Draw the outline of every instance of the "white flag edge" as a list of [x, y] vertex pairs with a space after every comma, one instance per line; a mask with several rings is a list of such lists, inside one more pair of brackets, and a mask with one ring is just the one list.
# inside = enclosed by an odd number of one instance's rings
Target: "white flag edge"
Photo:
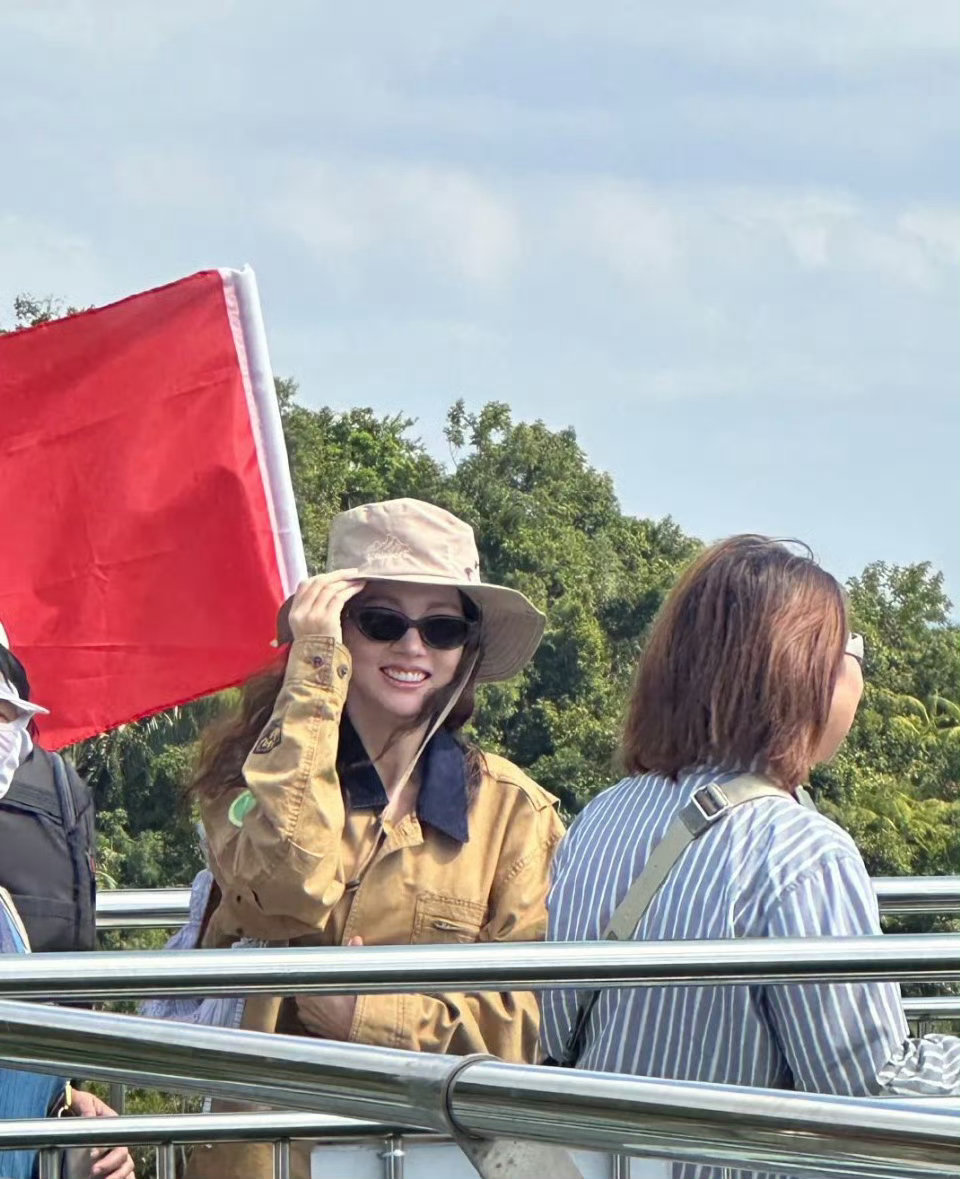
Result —
[[241, 269], [220, 269], [228, 315], [236, 349], [269, 513], [279, 573], [285, 596], [289, 596], [307, 575], [305, 556], [293, 489], [256, 278], [252, 267], [246, 266]]

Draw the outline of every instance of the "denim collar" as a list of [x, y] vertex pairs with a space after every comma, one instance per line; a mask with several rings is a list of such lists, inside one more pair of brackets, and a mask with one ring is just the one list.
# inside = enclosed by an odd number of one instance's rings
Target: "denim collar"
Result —
[[[418, 819], [462, 844], [468, 841], [468, 820], [467, 774], [464, 752], [458, 741], [446, 730], [440, 729], [431, 739], [421, 756], [422, 776], [416, 807]], [[339, 759], [344, 766], [340, 778], [352, 810], [383, 809], [389, 800], [379, 775], [348, 716], [344, 713], [341, 724]]]

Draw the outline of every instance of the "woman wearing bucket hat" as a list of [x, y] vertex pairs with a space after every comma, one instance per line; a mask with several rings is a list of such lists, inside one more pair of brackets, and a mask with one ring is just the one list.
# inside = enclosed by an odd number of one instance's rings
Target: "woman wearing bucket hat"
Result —
[[[327, 573], [304, 582], [281, 613], [279, 640], [289, 644], [282, 666], [246, 685], [239, 713], [207, 737], [196, 783], [216, 885], [201, 937], [204, 946], [225, 946], [245, 938], [308, 944], [395, 944], [541, 940], [545, 925], [545, 895], [551, 856], [563, 832], [553, 798], [503, 758], [477, 750], [459, 735], [471, 714], [475, 684], [507, 680], [522, 669], [538, 646], [545, 619], [521, 593], [481, 581], [473, 532], [444, 510], [414, 499], [370, 504], [339, 514], [331, 523]], [[285, 1003], [267, 1018], [249, 1002], [244, 1023], [382, 1046], [458, 1054], [485, 1051], [513, 1061], [536, 1059], [538, 1006], [529, 993], [429, 995], [304, 996]]]

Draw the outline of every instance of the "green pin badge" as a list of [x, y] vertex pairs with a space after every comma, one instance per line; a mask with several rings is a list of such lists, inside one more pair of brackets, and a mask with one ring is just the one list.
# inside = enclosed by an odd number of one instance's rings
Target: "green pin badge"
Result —
[[245, 789], [234, 799], [229, 808], [228, 817], [230, 823], [239, 828], [243, 825], [245, 818], [257, 805], [257, 800], [249, 789]]

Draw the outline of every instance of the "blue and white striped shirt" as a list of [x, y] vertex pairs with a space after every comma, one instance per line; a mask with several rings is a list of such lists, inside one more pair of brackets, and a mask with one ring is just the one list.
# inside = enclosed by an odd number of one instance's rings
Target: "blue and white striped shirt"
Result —
[[[888, 1094], [936, 1096], [960, 1093], [960, 1038], [939, 1035], [910, 1040], [897, 984], [868, 984], [738, 985], [605, 989], [592, 1010], [578, 1067], [599, 1071], [849, 1095]], [[785, 795], [739, 806], [686, 849], [651, 903], [634, 936], [641, 940], [825, 936], [880, 934], [878, 906], [863, 860], [851, 838], [830, 820]], [[701, 785], [735, 776], [704, 771], [682, 776], [678, 783], [656, 773], [625, 779], [593, 800], [575, 821], [557, 852], [548, 900], [548, 940], [596, 940], [680, 808]], [[559, 990], [542, 993], [542, 1043], [548, 1055], [561, 1056], [575, 1018], [578, 992]]]

